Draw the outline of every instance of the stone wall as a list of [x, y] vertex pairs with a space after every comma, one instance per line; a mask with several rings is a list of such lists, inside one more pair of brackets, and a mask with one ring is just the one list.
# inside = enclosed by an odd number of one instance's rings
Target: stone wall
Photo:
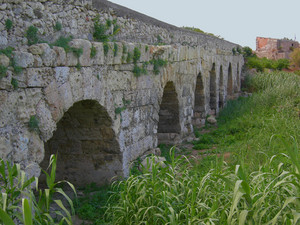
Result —
[[[240, 90], [240, 73], [244, 58], [240, 55], [233, 55], [232, 48], [237, 45], [215, 38], [184, 31], [145, 16], [137, 15], [140, 20], [134, 19], [135, 13], [105, 2], [87, 1], [15, 1], [4, 0], [1, 5], [1, 47], [14, 46], [15, 50], [10, 58], [0, 53], [0, 57], [8, 64], [12, 62], [22, 68], [21, 74], [17, 74], [13, 66], [9, 66], [5, 75], [0, 81], [0, 153], [2, 158], [21, 163], [29, 173], [38, 176], [40, 172], [40, 166], [45, 167], [50, 153], [58, 153], [59, 177], [69, 179], [78, 185], [94, 181], [99, 184], [110, 181], [111, 176], [128, 175], [130, 163], [146, 151], [156, 147], [159, 141], [178, 142], [186, 139], [193, 134], [193, 125], [202, 125], [208, 113], [217, 113], [231, 95]], [[106, 43], [91, 41], [93, 24], [92, 19], [101, 11], [100, 21], [116, 19], [122, 30], [116, 37], [120, 42], [107, 42], [108, 52], [104, 52]], [[24, 31], [32, 24], [39, 28], [40, 38], [51, 42], [60, 36], [72, 34], [75, 38], [69, 43], [70, 47], [82, 48], [83, 53], [77, 58], [75, 54], [62, 48], [43, 43], [28, 46]], [[8, 17], [14, 21], [13, 29], [8, 32], [2, 27]], [[167, 64], [154, 72], [153, 60], [165, 60]], [[128, 52], [133, 53], [136, 48], [141, 54], [136, 63], [128, 57]], [[132, 72], [136, 66], [144, 69], [144, 74], [137, 76]], [[157, 33], [163, 38], [164, 45], [153, 45], [157, 40]], [[58, 20], [64, 28], [60, 31], [55, 31], [53, 27]], [[31, 119], [38, 119], [38, 127], [34, 127]], [[169, 127], [172, 119], [178, 122]], [[91, 49], [95, 50], [95, 56], [91, 57]], [[18, 85], [12, 85], [13, 79]]]
[[289, 59], [289, 55], [293, 50], [294, 48], [298, 48], [300, 44], [296, 41], [285, 39], [277, 39], [271, 38], [257, 37], [256, 40], [256, 53], [258, 57], [264, 57], [277, 60], [278, 59], [285, 59], [283, 58]]

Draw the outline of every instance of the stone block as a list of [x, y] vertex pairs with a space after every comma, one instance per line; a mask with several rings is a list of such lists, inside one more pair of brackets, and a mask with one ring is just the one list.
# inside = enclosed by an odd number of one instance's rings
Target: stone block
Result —
[[17, 66], [19, 66], [23, 68], [32, 67], [34, 63], [34, 58], [32, 54], [27, 52], [14, 52], [14, 59], [16, 63]]
[[53, 80], [54, 76], [53, 77], [54, 72], [52, 68], [48, 68], [42, 67], [44, 68], [29, 68], [24, 72], [26, 75], [26, 81], [27, 79], [26, 85], [29, 87], [44, 87], [46, 86]]
[[104, 60], [105, 56], [104, 58], [103, 43], [101, 42], [92, 42], [92, 46], [94, 47], [96, 51], [96, 55], [92, 58], [91, 59], [91, 64], [94, 65], [102, 65], [104, 64]]
[[55, 51], [56, 50], [51, 49], [48, 45], [48, 48], [46, 48], [41, 56], [44, 66], [51, 67], [56, 66], [57, 62], [57, 55]]
[[34, 55], [42, 55], [45, 51], [46, 49], [50, 48], [48, 44], [44, 43], [40, 43], [42, 44], [36, 44], [29, 46], [28, 51]]
[[58, 87], [56, 81], [52, 81], [44, 90], [44, 93], [46, 101], [48, 104], [49, 105], [52, 117], [55, 122], [59, 122], [57, 121], [62, 117], [63, 111], [63, 102], [58, 92]]
[[67, 60], [66, 58], [67, 56], [65, 51], [64, 48], [56, 46], [53, 46], [53, 49], [56, 53], [57, 59], [56, 57], [57, 61], [56, 62], [57, 66], [65, 66], [67, 64]]
[[90, 41], [81, 39], [73, 39], [69, 44], [70, 46], [75, 48], [82, 49], [83, 51], [79, 58], [79, 62], [81, 66], [90, 66], [91, 64], [90, 53], [91, 55], [91, 49], [92, 45]]
[[68, 83], [70, 68], [68, 67], [56, 67], [55, 70], [55, 76], [56, 82], [58, 86], [58, 87], [66, 83], [67, 81]]
[[0, 65], [5, 66], [3, 67], [8, 67], [10, 63], [10, 62], [9, 58], [5, 55], [4, 54], [0, 54]]

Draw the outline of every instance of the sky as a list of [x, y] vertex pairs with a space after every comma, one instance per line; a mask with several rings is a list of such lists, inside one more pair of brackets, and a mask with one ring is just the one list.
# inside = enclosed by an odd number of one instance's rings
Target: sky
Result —
[[300, 10], [300, 0], [108, 0], [110, 1], [171, 24], [179, 27], [186, 26], [199, 28], [206, 32], [218, 35], [231, 42], [250, 47], [254, 50], [256, 49], [256, 37], [285, 38], [300, 40], [300, 31], [299, 26], [300, 18], [299, 14]]

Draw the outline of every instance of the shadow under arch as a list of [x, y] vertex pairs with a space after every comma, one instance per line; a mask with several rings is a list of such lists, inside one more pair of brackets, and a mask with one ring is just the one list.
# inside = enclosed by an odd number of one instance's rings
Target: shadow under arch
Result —
[[205, 117], [205, 96], [204, 89], [203, 78], [201, 72], [197, 75], [196, 81], [195, 94], [194, 111], [193, 125], [197, 125], [195, 126], [201, 125], [201, 119], [204, 119]]
[[78, 186], [85, 186], [86, 184], [94, 182], [98, 185], [102, 185], [110, 182], [112, 177], [118, 176], [122, 176], [122, 156], [120, 150], [119, 144], [116, 139], [115, 134], [112, 128], [112, 121], [105, 108], [100, 105], [96, 100], [84, 100], [73, 104], [60, 120], [57, 124], [57, 128], [52, 137], [45, 144], [45, 155], [44, 159], [40, 165], [43, 169], [47, 169], [49, 158], [51, 154], [57, 154], [57, 169], [56, 173], [58, 181], [65, 179]]
[[181, 130], [179, 122], [179, 104], [177, 95], [175, 87], [173, 82], [169, 81], [164, 88], [164, 90], [159, 112], [159, 119], [157, 132], [158, 142], [160, 144], [164, 143], [167, 144], [174, 144], [180, 142], [180, 136]]
[[232, 71], [232, 67], [230, 62], [228, 68], [228, 72], [227, 87], [227, 96], [231, 96], [233, 93], [233, 82]]
[[225, 98], [224, 93], [224, 78], [223, 71], [223, 67], [221, 64], [219, 72], [219, 107], [220, 109], [224, 107], [224, 96]]
[[237, 93], [239, 92], [240, 86], [240, 72], [239, 63], [237, 63], [237, 73], [236, 80], [236, 84], [234, 88], [234, 92]]
[[215, 112], [213, 114], [217, 113], [216, 112], [217, 106], [217, 90], [216, 77], [216, 73], [215, 64], [214, 62], [211, 70], [210, 73], [210, 109]]

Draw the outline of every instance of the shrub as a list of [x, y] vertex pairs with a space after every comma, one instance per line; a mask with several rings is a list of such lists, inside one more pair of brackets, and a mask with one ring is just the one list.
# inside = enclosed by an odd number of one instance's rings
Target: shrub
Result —
[[133, 56], [133, 62], [136, 64], [138, 60], [139, 60], [141, 55], [141, 50], [140, 52], [139, 48], [135, 47], [134, 49]]
[[7, 68], [7, 67], [0, 65], [0, 80], [4, 77], [6, 76]]
[[118, 52], [118, 44], [116, 43], [114, 43], [114, 50], [113, 48], [114, 57], [116, 57]]
[[[36, 224], [72, 224], [72, 220], [71, 215], [74, 214], [74, 210], [73, 203], [63, 190], [59, 186], [62, 182], [60, 181], [55, 183], [56, 163], [56, 158], [53, 154], [50, 158], [49, 167], [51, 171], [49, 175], [46, 171], [43, 171], [47, 178], [47, 189], [44, 190], [39, 188], [38, 178], [34, 177], [28, 178], [24, 171], [19, 168], [21, 168], [20, 164], [11, 164], [0, 159], [0, 188], [2, 192], [0, 196], [0, 221], [8, 225], [15, 225], [14, 221], [18, 221], [17, 224], [23, 224], [27, 225]], [[54, 199], [55, 194], [59, 194], [68, 202], [71, 212], [66, 208], [60, 199]], [[69, 185], [76, 195], [76, 192], [74, 186], [68, 182], [63, 182]], [[53, 210], [51, 206], [55, 203], [58, 206], [59, 210]], [[35, 186], [35, 192], [30, 188]]]
[[155, 75], [158, 75], [160, 72], [160, 68], [167, 65], [168, 61], [167, 63], [167, 60], [163, 60], [159, 58], [157, 59], [153, 59], [149, 62], [153, 65], [153, 71]]
[[104, 42], [103, 45], [104, 55], [107, 56], [109, 50], [109, 46], [107, 42]]
[[296, 50], [295, 48], [291, 54], [290, 52], [290, 58], [291, 64], [297, 68], [299, 68], [300, 66], [300, 48], [296, 48]]
[[97, 51], [95, 47], [93, 46], [92, 45], [91, 50], [90, 57], [93, 58], [96, 56]]
[[13, 87], [15, 90], [18, 89], [18, 81], [14, 78], [12, 78], [11, 81], [11, 83]]
[[32, 45], [38, 43], [39, 41], [39, 39], [37, 35], [38, 31], [38, 28], [34, 27], [35, 26], [31, 26], [27, 29], [26, 34], [26, 36], [28, 41], [28, 45]]
[[57, 21], [54, 27], [54, 28], [56, 31], [60, 31], [62, 28], [62, 24], [61, 23]]
[[38, 121], [37, 116], [33, 115], [32, 117], [31, 115], [29, 122], [28, 121], [28, 126], [30, 131], [34, 131], [38, 133], [39, 133], [39, 119]]
[[10, 31], [11, 30], [13, 26], [13, 22], [9, 19], [8, 18], [5, 22], [5, 26], [7, 31]]

